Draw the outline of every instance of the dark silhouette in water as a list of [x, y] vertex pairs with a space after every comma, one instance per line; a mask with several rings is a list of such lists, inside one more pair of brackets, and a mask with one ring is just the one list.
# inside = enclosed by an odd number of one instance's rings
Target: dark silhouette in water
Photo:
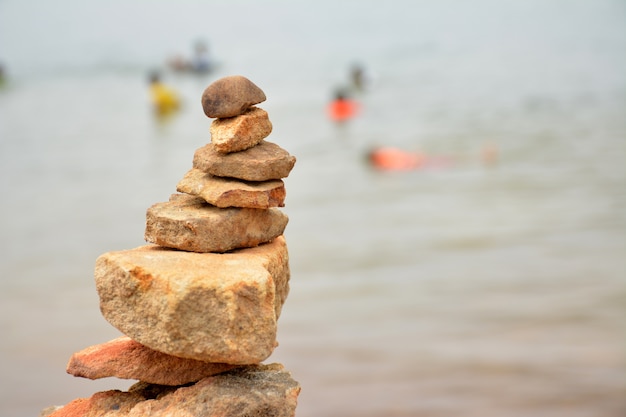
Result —
[[0, 88], [3, 87], [6, 81], [5, 70], [4, 66], [1, 62], [0, 65]]
[[365, 73], [363, 67], [359, 64], [353, 64], [350, 70], [350, 76], [351, 84], [352, 88], [358, 91], [363, 91], [365, 88], [366, 81], [365, 77]]

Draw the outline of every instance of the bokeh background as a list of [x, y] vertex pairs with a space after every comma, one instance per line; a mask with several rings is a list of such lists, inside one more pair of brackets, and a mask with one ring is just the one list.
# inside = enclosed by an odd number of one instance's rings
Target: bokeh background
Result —
[[[298, 417], [365, 416], [623, 416], [626, 412], [625, 274], [626, 4], [623, 0], [390, 0], [242, 1], [0, 0], [0, 62], [4, 68], [0, 94], [0, 401], [0, 415], [10, 417], [36, 416], [42, 408], [108, 389], [127, 389], [134, 381], [78, 379], [64, 373], [71, 353], [120, 335], [100, 316], [93, 278], [94, 260], [104, 252], [142, 246], [146, 208], [167, 199], [191, 164], [194, 150], [209, 142], [209, 124], [199, 105], [202, 90], [218, 77], [243, 74], [265, 90], [273, 131], [269, 138], [299, 158], [286, 183], [291, 290], [279, 322], [279, 346], [267, 362], [281, 362], [302, 385]], [[357, 62], [367, 71], [368, 87], [352, 97], [361, 105], [360, 114], [340, 127], [330, 121], [325, 110], [336, 89], [349, 83], [349, 68]], [[446, 162], [407, 172], [380, 172], [369, 166], [363, 156], [374, 146], [394, 146]], [[152, 70], [161, 71], [163, 81], [181, 96], [183, 107], [165, 120], [152, 113], [147, 78]], [[204, 75], [173, 72], [165, 64], [173, 55], [190, 56], [197, 40], [206, 42], [217, 69]]]

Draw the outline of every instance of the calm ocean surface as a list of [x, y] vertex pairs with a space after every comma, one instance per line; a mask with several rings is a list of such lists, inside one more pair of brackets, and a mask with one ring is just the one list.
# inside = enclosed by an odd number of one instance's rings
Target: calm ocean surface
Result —
[[[36, 417], [42, 408], [109, 389], [127, 389], [134, 381], [111, 379], [92, 381], [67, 375], [64, 368], [72, 352], [120, 336], [100, 315], [93, 279], [94, 260], [104, 252], [142, 246], [146, 208], [167, 199], [191, 164], [194, 150], [209, 142], [209, 124], [198, 103], [203, 89], [214, 80], [225, 75], [244, 74], [264, 90], [268, 99], [263, 105], [275, 127], [269, 139], [299, 158], [286, 183], [291, 290], [279, 322], [279, 346], [267, 362], [282, 362], [302, 386], [297, 417], [530, 416], [623, 416], [626, 412], [626, 170], [626, 3], [620, 0], [330, 1], [149, 1], [0, 0], [0, 57], [7, 78], [0, 90], [0, 333], [0, 417]], [[163, 72], [163, 79], [185, 100], [183, 110], [168, 120], [155, 120], [149, 108], [146, 74], [176, 53], [189, 55], [196, 39], [206, 40], [220, 68], [206, 77]], [[380, 173], [364, 165], [363, 152], [375, 145], [389, 145], [449, 159], [448, 165], [405, 173]], [[325, 108], [335, 88], [347, 82], [348, 67], [356, 61], [365, 65], [371, 80], [368, 90], [357, 96], [363, 111], [341, 129], [326, 119]], [[486, 166], [479, 155], [487, 145], [498, 149], [498, 163]]]

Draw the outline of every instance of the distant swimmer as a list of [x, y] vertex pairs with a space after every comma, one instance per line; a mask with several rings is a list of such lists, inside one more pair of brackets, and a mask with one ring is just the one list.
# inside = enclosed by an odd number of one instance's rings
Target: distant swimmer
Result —
[[367, 89], [369, 81], [364, 68], [361, 64], [355, 63], [351, 66], [349, 76], [352, 89], [358, 92], [361, 92]]
[[394, 170], [405, 171], [417, 169], [423, 166], [424, 158], [420, 153], [413, 152], [409, 152], [393, 147], [379, 147], [373, 149], [368, 152], [368, 160], [374, 168], [385, 170]]
[[194, 47], [194, 55], [191, 61], [191, 69], [196, 72], [200, 73], [204, 73], [208, 72], [212, 70], [212, 65], [211, 61], [209, 57], [208, 49], [208, 45], [202, 41], [198, 41]]
[[449, 166], [452, 162], [450, 159], [442, 157], [429, 157], [422, 153], [413, 151], [407, 151], [393, 147], [377, 147], [369, 151], [367, 155], [368, 162], [376, 169], [391, 171], [409, 171], [421, 169], [429, 167], [442, 167]]
[[2, 87], [5, 83], [6, 80], [5, 75], [4, 67], [2, 63], [0, 63], [0, 87]]
[[161, 82], [159, 74], [155, 72], [150, 75], [150, 93], [155, 112], [158, 114], [163, 115], [171, 113], [180, 107], [180, 102], [177, 94], [172, 90]]
[[329, 104], [327, 108], [327, 113], [331, 120], [341, 123], [353, 118], [359, 112], [359, 104], [355, 101], [347, 97], [343, 91], [338, 90], [335, 95], [334, 99]]
[[199, 41], [194, 44], [194, 53], [190, 60], [179, 54], [175, 55], [167, 61], [168, 66], [173, 70], [179, 72], [190, 72], [200, 74], [205, 74], [214, 70], [215, 65], [212, 61], [209, 55], [209, 49], [208, 44], [202, 41]]

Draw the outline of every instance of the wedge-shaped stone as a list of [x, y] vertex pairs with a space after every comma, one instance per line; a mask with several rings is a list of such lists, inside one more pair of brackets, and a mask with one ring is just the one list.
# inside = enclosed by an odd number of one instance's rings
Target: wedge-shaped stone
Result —
[[105, 416], [128, 417], [192, 417], [196, 416], [211, 417], [294, 417], [301, 387], [284, 368], [280, 363], [268, 365], [253, 365], [240, 368], [203, 379], [192, 385], [181, 387], [166, 387], [139, 382], [130, 387], [128, 391], [111, 390], [97, 393], [88, 398], [79, 398], [50, 414], [41, 414], [50, 417], [86, 417]]
[[211, 141], [218, 152], [227, 153], [242, 151], [256, 145], [270, 134], [272, 130], [272, 125], [265, 110], [257, 107], [252, 107], [239, 116], [227, 118], [222, 118], [214, 120], [210, 127]]
[[194, 168], [187, 172], [177, 185], [177, 191], [200, 197], [210, 204], [221, 208], [230, 207], [240, 207], [266, 209], [272, 207], [283, 207], [286, 194], [283, 180], [272, 180], [260, 182], [250, 182], [231, 178], [217, 177]]
[[67, 366], [67, 372], [75, 376], [93, 379], [112, 377], [138, 380], [153, 384], [166, 385], [181, 385], [198, 381], [203, 378], [230, 370], [239, 365], [206, 362], [178, 357], [159, 352], [142, 345], [128, 337], [123, 336], [102, 344], [94, 345], [73, 354], [70, 359]]
[[224, 254], [184, 252], [153, 245], [149, 245], [129, 250], [104, 253], [97, 259], [95, 269], [96, 288], [100, 298], [100, 308], [104, 318], [121, 332], [145, 346], [169, 355], [209, 362], [233, 364], [252, 364], [261, 362], [271, 354], [276, 345], [277, 321], [289, 290], [289, 271], [287, 246], [282, 236], [267, 244]]
[[226, 252], [234, 249], [252, 247], [269, 241], [282, 234], [288, 222], [288, 216], [276, 208], [264, 209], [232, 207], [226, 208], [219, 208], [209, 204], [202, 198], [185, 194], [173, 194], [168, 202], [154, 204], [147, 211], [147, 217], [145, 233], [145, 241], [163, 246], [187, 251], [202, 252]]
[[287, 177], [295, 164], [296, 158], [274, 143], [263, 140], [257, 145], [244, 151], [226, 154], [218, 152], [212, 142], [196, 150], [193, 161], [193, 167], [219, 177], [230, 177], [250, 181], [265, 181], [273, 179], [279, 179]]
[[211, 118], [224, 118], [236, 116], [242, 114], [251, 106], [262, 102], [266, 100], [266, 96], [260, 88], [247, 78], [240, 75], [234, 75], [221, 78], [209, 85], [204, 91], [201, 100], [204, 113]]

